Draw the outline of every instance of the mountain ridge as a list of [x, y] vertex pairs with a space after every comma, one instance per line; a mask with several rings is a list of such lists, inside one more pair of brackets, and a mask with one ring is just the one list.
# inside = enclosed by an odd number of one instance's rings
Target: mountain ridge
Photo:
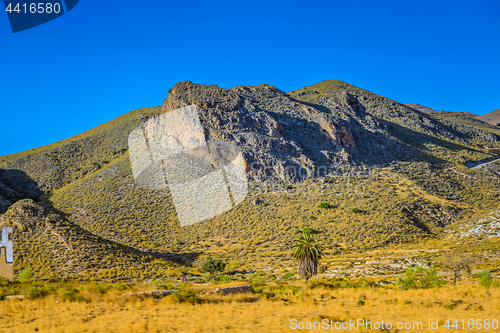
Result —
[[[132, 267], [147, 267], [151, 275], [196, 264], [197, 256], [215, 255], [226, 258], [245, 257], [250, 263], [257, 244], [268, 247], [270, 260], [283, 259], [295, 228], [308, 225], [324, 230], [328, 242], [350, 244], [360, 247], [372, 247], [381, 245], [369, 239], [381, 240], [385, 244], [437, 237], [443, 230], [483, 210], [498, 207], [499, 187], [498, 164], [490, 163], [481, 168], [469, 169], [466, 165], [500, 157], [500, 129], [463, 114], [448, 113], [426, 114], [384, 97], [339, 81], [325, 81], [288, 93], [268, 85], [263, 85], [226, 89], [183, 81], [174, 86], [162, 106], [135, 110], [85, 133], [51, 145], [0, 158], [0, 205], [11, 220], [26, 209], [47, 210], [64, 225], [70, 235], [85, 234], [90, 243], [74, 243], [76, 248], [107, 248], [108, 244], [137, 251], [141, 255], [115, 250], [109, 258], [132, 263]], [[230, 211], [203, 222], [181, 229], [170, 192], [137, 188], [132, 174], [127, 144], [128, 134], [145, 120], [186, 105], [196, 105], [207, 140], [216, 139], [238, 143], [246, 161], [250, 192], [244, 202]], [[16, 272], [28, 265], [44, 276], [52, 276], [31, 253], [27, 245], [34, 238], [17, 229], [13, 234], [24, 241], [15, 243], [15, 251], [23, 253], [23, 260], [15, 265]], [[83, 260], [71, 259], [71, 253], [62, 252], [61, 258], [76, 260], [78, 268], [64, 275], [134, 276], [134, 272], [120, 268], [120, 273], [109, 273], [113, 266], [86, 267]], [[40, 233], [53, 235], [42, 239], [48, 249], [55, 236], [41, 223]], [[320, 201], [330, 202], [331, 209], [316, 208]], [[293, 174], [292, 170], [307, 170], [305, 174]], [[95, 235], [98, 244], [90, 242]]]
[[500, 125], [500, 109], [498, 109], [484, 115], [477, 117], [481, 120], [491, 124], [492, 125], [496, 126]]

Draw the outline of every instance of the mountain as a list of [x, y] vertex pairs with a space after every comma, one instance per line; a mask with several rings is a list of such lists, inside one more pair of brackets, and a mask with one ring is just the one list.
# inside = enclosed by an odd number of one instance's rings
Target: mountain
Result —
[[498, 109], [489, 113], [478, 117], [478, 119], [479, 119], [490, 124], [495, 126], [499, 126], [500, 124], [500, 109]]
[[462, 112], [465, 114], [472, 117], [481, 117], [479, 115], [465, 111], [466, 112]]
[[[297, 227], [311, 226], [321, 230], [331, 255], [341, 246], [361, 249], [442, 237], [443, 229], [490, 209], [498, 208], [500, 193], [500, 166], [494, 162], [479, 168], [469, 168], [500, 158], [500, 129], [462, 113], [426, 113], [340, 81], [326, 81], [287, 93], [267, 84], [227, 89], [184, 81], [175, 85], [161, 106], [135, 110], [87, 132], [51, 145], [0, 158], [0, 223], [14, 226], [14, 250], [21, 258], [15, 261], [16, 272], [30, 265], [42, 278], [81, 276], [138, 277], [184, 274], [184, 269], [208, 256], [244, 261], [249, 265], [290, 265], [289, 246]], [[158, 116], [187, 105], [196, 105], [206, 139], [236, 143], [242, 152], [249, 184], [249, 195], [233, 209], [200, 223], [181, 228], [170, 190], [140, 189], [135, 182], [128, 149], [128, 136], [135, 129]], [[319, 202], [327, 202], [329, 208], [318, 208]]]
[[[404, 105], [415, 110], [431, 114], [435, 114], [439, 112], [438, 111], [422, 105], [413, 103], [401, 103]], [[479, 115], [468, 112], [464, 111], [466, 112], [459, 112], [472, 117], [479, 117]], [[450, 111], [445, 111], [448, 112], [452, 112]]]
[[422, 105], [414, 103], [401, 103], [404, 105], [415, 110], [417, 110], [423, 112], [432, 114], [433, 113], [437, 113], [438, 111]]

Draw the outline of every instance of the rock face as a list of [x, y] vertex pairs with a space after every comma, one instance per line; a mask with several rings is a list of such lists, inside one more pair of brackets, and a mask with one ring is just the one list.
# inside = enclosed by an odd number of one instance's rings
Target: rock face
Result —
[[23, 198], [22, 197], [19, 193], [18, 193], [7, 186], [1, 182], [0, 183], [0, 214], [1, 214], [5, 213], [10, 205], [15, 202]]
[[274, 180], [290, 183], [302, 180], [308, 176], [327, 175], [332, 169], [347, 167], [350, 159], [345, 157], [357, 149], [358, 145], [351, 129], [351, 122], [363, 122], [366, 115], [366, 109], [354, 95], [345, 92], [340, 94], [338, 103], [330, 106], [345, 115], [344, 119], [337, 117], [327, 108], [300, 102], [277, 88], [265, 85], [227, 89], [210, 86], [199, 85], [186, 81], [176, 85], [162, 106], [163, 113], [188, 105], [197, 105], [202, 123], [205, 130], [206, 140], [217, 139], [237, 142], [244, 153], [246, 168], [250, 180], [257, 181]]
[[[296, 218], [316, 215], [305, 207], [291, 214], [281, 215], [275, 212], [273, 193], [264, 193], [263, 189], [304, 189], [307, 184], [293, 184], [310, 177], [366, 172], [362, 175], [379, 175], [366, 168], [392, 165], [394, 172], [403, 173], [424, 190], [438, 197], [451, 200], [465, 200], [463, 194], [486, 185], [496, 185], [500, 171], [494, 163], [472, 170], [474, 175], [452, 170], [449, 165], [485, 160], [499, 155], [499, 128], [461, 114], [441, 112], [429, 114], [414, 110], [394, 101], [339, 81], [326, 81], [288, 93], [268, 85], [236, 87], [228, 89], [182, 82], [174, 87], [162, 106], [135, 110], [94, 129], [55, 144], [0, 158], [0, 222], [14, 227], [15, 266], [21, 269], [29, 265], [42, 278], [65, 277], [86, 275], [112, 278], [116, 276], [142, 278], [141, 273], [156, 278], [168, 270], [162, 265], [153, 265], [148, 255], [175, 260], [182, 249], [175, 241], [195, 244], [208, 234], [214, 237], [251, 239], [257, 238], [256, 229], [266, 234], [269, 241], [280, 240], [290, 232]], [[196, 105], [206, 141], [220, 140], [237, 144], [244, 156], [244, 165], [255, 198], [210, 221], [181, 228], [170, 191], [139, 188], [134, 179], [128, 143], [129, 134], [149, 120], [186, 105]], [[368, 237], [383, 238], [387, 244], [401, 235], [420, 236], [425, 231], [421, 222], [432, 226], [431, 220], [440, 220], [439, 228], [453, 222], [448, 216], [459, 217], [463, 213], [439, 209], [429, 214], [430, 203], [408, 204], [402, 202], [395, 206], [380, 208], [390, 221], [374, 219], [367, 224], [351, 219], [340, 236], [336, 226], [320, 221], [335, 242], [359, 241]], [[330, 191], [335, 182], [328, 178], [310, 182], [320, 185], [322, 191]], [[393, 192], [368, 194], [367, 203], [380, 197], [393, 199]], [[182, 259], [194, 263], [197, 253], [182, 253]], [[287, 205], [288, 198], [277, 198], [280, 205]], [[260, 186], [262, 182], [269, 182], [271, 186]], [[266, 223], [253, 223], [265, 219]], [[324, 198], [314, 197], [318, 202]], [[358, 195], [350, 190], [349, 195]]]
[[403, 103], [403, 105], [405, 105], [413, 109], [423, 112], [431, 114], [436, 113], [438, 113], [438, 111], [422, 105], [414, 103]]
[[[175, 85], [162, 106], [162, 112], [169, 112], [182, 106], [194, 105], [198, 107], [207, 140], [214, 139], [237, 142], [244, 154], [247, 172], [250, 180], [259, 182], [269, 180], [290, 183], [301, 181], [308, 177], [327, 176], [355, 168], [386, 164], [394, 160], [421, 160], [426, 158], [414, 143], [432, 137], [466, 143], [476, 139], [496, 144], [499, 135], [454, 120], [437, 118], [436, 113], [422, 113], [398, 103], [349, 85], [333, 89], [336, 83], [322, 83], [287, 94], [272, 86], [264, 85], [243, 87], [239, 86], [230, 89], [195, 84], [186, 81]], [[321, 91], [312, 88], [330, 87]]]
[[253, 289], [251, 285], [240, 285], [242, 286], [238, 286], [223, 288], [217, 288], [213, 290], [212, 289], [212, 293], [219, 293], [224, 295], [240, 293], [253, 293]]

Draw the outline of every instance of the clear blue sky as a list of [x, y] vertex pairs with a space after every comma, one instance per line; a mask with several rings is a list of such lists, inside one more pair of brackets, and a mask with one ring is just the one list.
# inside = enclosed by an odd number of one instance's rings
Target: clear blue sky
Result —
[[401, 102], [419, 103], [438, 110], [467, 111], [483, 114], [500, 108], [500, 0], [450, 1], [299, 1], [152, 1], [110, 0], [102, 1], [80, 0], [79, 4], [69, 13], [44, 25], [16, 34], [11, 33], [6, 12], [0, 13], [1, 66], [0, 79], [0, 155], [9, 154], [55, 142], [83, 132], [136, 108], [161, 105], [170, 87], [182, 80], [228, 87], [268, 83], [288, 92], [327, 79], [338, 79]]

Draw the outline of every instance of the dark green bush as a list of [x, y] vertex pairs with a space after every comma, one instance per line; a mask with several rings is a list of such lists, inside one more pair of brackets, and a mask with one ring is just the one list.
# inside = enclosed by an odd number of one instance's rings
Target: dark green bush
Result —
[[108, 284], [104, 283], [95, 283], [90, 286], [90, 291], [97, 294], [104, 294], [108, 292], [110, 288], [110, 287]]
[[181, 303], [187, 303], [196, 304], [201, 303], [201, 301], [193, 291], [187, 290], [183, 290], [185, 291], [171, 293], [171, 296], [176, 302]]
[[500, 284], [492, 279], [490, 270], [486, 269], [485, 269], [476, 274], [475, 274], [479, 279], [479, 284], [484, 287], [486, 288], [490, 288], [492, 286], [496, 287]]
[[62, 300], [66, 302], [79, 302], [84, 301], [84, 298], [83, 297], [79, 295], [79, 290], [75, 288], [71, 288], [64, 290], [62, 294]]
[[223, 272], [225, 269], [226, 265], [222, 260], [216, 259], [212, 259], [210, 256], [209, 258], [205, 260], [202, 264], [201, 269], [204, 272], [208, 272], [213, 275], [214, 273], [219, 272]]
[[413, 267], [409, 266], [406, 271], [404, 276], [398, 277], [395, 283], [401, 290], [416, 289], [425, 289], [434, 287], [438, 287], [445, 283], [439, 278], [435, 269], [431, 268], [424, 269], [422, 266], [417, 266]]
[[27, 288], [25, 291], [26, 296], [30, 299], [36, 299], [44, 297], [49, 294], [49, 290], [47, 290], [47, 288], [40, 286], [34, 286]]
[[27, 267], [21, 271], [18, 276], [17, 280], [20, 282], [27, 282], [31, 281], [32, 277], [33, 277], [33, 273], [30, 267]]
[[215, 277], [215, 281], [223, 283], [227, 283], [227, 282], [231, 281], [231, 277], [227, 275], [218, 275]]
[[124, 291], [129, 289], [133, 287], [128, 283], [115, 283], [113, 286], [114, 289], [116, 289], [120, 291]]
[[326, 202], [319, 202], [321, 203], [317, 206], [320, 208], [326, 208], [324, 209], [329, 208], [330, 208], [330, 204]]

